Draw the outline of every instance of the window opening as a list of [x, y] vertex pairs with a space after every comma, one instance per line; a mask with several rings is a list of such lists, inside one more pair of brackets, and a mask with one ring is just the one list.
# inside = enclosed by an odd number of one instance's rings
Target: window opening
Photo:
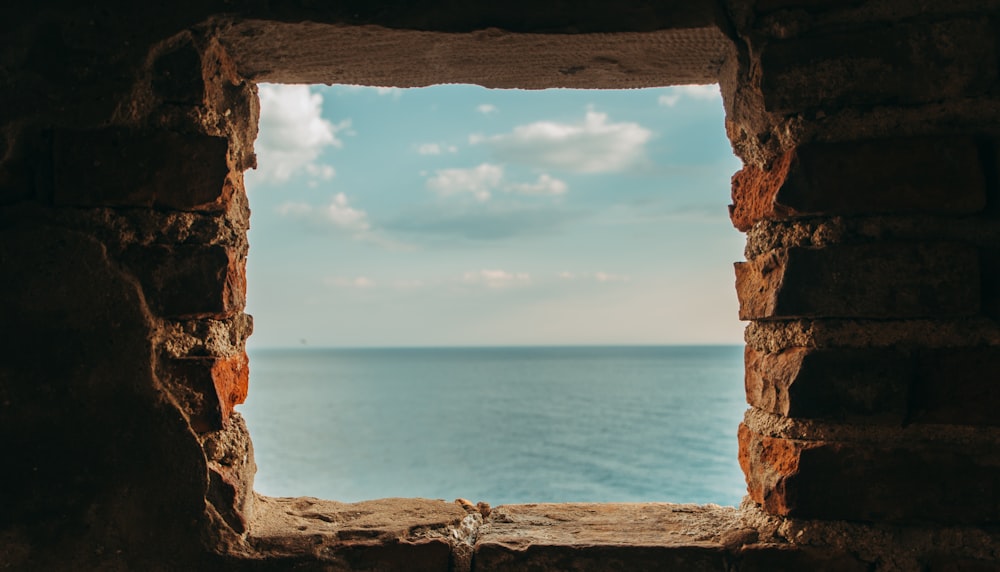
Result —
[[659, 501], [737, 504], [745, 491], [737, 460], [735, 430], [743, 411], [741, 332], [729, 264], [740, 257], [743, 239], [730, 225], [726, 211], [730, 175], [740, 167], [725, 138], [717, 85], [619, 91], [549, 90], [530, 92], [449, 85], [415, 89], [260, 85], [259, 170], [246, 173], [253, 213], [247, 310], [255, 316], [255, 334], [250, 338], [251, 390], [243, 411], [253, 436], [258, 466], [256, 490], [274, 496], [315, 496], [347, 501], [394, 496], [461, 497], [492, 502]]

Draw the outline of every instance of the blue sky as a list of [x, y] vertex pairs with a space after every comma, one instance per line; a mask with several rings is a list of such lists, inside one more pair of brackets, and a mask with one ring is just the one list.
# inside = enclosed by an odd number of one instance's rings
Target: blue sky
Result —
[[249, 347], [323, 346], [327, 347], [741, 343], [743, 325], [738, 322], [732, 263], [742, 258], [743, 238], [728, 221], [729, 179], [740, 166], [725, 137], [721, 99], [716, 85], [637, 90], [496, 90], [454, 85], [415, 89], [260, 85], [261, 114], [257, 170], [245, 173], [251, 208], [248, 310], [256, 319]]

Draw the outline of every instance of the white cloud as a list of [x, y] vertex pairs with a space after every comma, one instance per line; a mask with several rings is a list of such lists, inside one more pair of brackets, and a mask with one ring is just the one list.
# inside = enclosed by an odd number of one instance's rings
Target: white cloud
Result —
[[668, 93], [661, 94], [658, 98], [658, 103], [662, 106], [673, 107], [683, 98], [699, 100], [706, 100], [721, 99], [720, 89], [717, 84], [710, 84], [708, 85], [688, 85], [665, 88]]
[[403, 90], [397, 87], [375, 87], [376, 91], [378, 95], [383, 96], [390, 96], [397, 99], [402, 96]]
[[306, 203], [298, 202], [287, 202], [277, 207], [278, 214], [296, 218], [309, 219], [331, 225], [339, 229], [359, 234], [369, 231], [371, 226], [366, 211], [351, 207], [345, 193], [339, 193], [334, 196], [329, 204], [321, 207], [317, 207]]
[[361, 232], [369, 230], [370, 226], [367, 215], [365, 211], [352, 208], [348, 203], [348, 200], [345, 194], [341, 192], [334, 196], [333, 200], [321, 211], [324, 217], [340, 228], [357, 232]]
[[620, 171], [635, 163], [644, 156], [644, 147], [653, 135], [651, 131], [634, 122], [610, 122], [607, 114], [588, 109], [582, 122], [573, 124], [543, 121], [515, 127], [510, 133], [486, 137], [479, 135], [470, 135], [470, 143], [488, 145], [499, 158], [543, 168], [551, 168], [583, 173], [599, 173]]
[[514, 273], [501, 270], [491, 270], [485, 269], [484, 270], [465, 272], [463, 276], [463, 283], [481, 285], [491, 288], [504, 288], [519, 285], [524, 285], [530, 283], [531, 279], [529, 274], [518, 272]]
[[278, 206], [276, 210], [280, 215], [285, 216], [300, 217], [308, 215], [312, 212], [314, 207], [306, 203], [298, 202], [287, 202]]
[[334, 124], [322, 117], [322, 94], [311, 92], [309, 86], [299, 85], [259, 85], [259, 95], [261, 107], [260, 124], [260, 136], [254, 145], [258, 158], [258, 168], [255, 176], [267, 181], [278, 182], [285, 181], [298, 172], [304, 170], [312, 176], [327, 179], [334, 177], [334, 168], [314, 162], [325, 147], [342, 147], [343, 143], [337, 133], [350, 128], [350, 119]]
[[319, 165], [311, 163], [305, 166], [306, 172], [312, 176], [324, 180], [331, 180], [335, 175], [335, 169], [329, 165]]
[[558, 179], [553, 178], [547, 174], [542, 174], [535, 183], [517, 183], [511, 184], [505, 187], [506, 191], [524, 194], [539, 195], [558, 195], [565, 194], [568, 189], [568, 185], [564, 182]]
[[481, 104], [476, 107], [477, 111], [483, 114], [489, 114], [494, 113], [498, 111], [498, 109], [495, 105], [491, 104]]
[[340, 277], [328, 277], [323, 280], [325, 285], [343, 288], [349, 288], [366, 289], [375, 287], [376, 285], [375, 281], [367, 277], [359, 276], [354, 278]]
[[484, 163], [472, 168], [453, 168], [436, 170], [434, 175], [427, 180], [426, 187], [441, 196], [449, 196], [470, 193], [480, 202], [488, 201], [494, 192], [500, 190], [508, 192], [531, 195], [562, 195], [568, 191], [568, 184], [543, 172], [535, 182], [527, 183], [509, 182], [505, 179], [504, 168], [498, 165]]
[[446, 145], [435, 143], [424, 143], [417, 146], [417, 153], [423, 155], [439, 155], [445, 152], [452, 153], [456, 153], [459, 149], [453, 145]]
[[627, 282], [631, 280], [630, 276], [618, 275], [612, 274], [601, 271], [594, 273], [594, 279], [599, 282]]
[[478, 201], [486, 201], [490, 199], [492, 191], [498, 188], [503, 178], [503, 168], [497, 165], [485, 163], [469, 168], [453, 168], [437, 170], [426, 182], [427, 188], [442, 196], [448, 196], [465, 193], [471, 193]]
[[562, 271], [564, 272], [559, 272], [557, 276], [562, 279], [569, 280], [573, 280], [577, 277], [574, 273], [566, 271]]

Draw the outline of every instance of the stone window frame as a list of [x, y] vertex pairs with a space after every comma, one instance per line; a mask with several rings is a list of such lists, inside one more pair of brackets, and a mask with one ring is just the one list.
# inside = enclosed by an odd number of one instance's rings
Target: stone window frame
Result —
[[[416, 561], [438, 562], [427, 569], [472, 569], [474, 559], [478, 568], [500, 569], [538, 564], [594, 566], [614, 560], [640, 567], [678, 566], [723, 567], [751, 535], [738, 508], [661, 503], [551, 503], [487, 507], [421, 499], [381, 499], [351, 504], [307, 498], [275, 499], [255, 495], [250, 537], [256, 548], [274, 558], [296, 558], [305, 552], [325, 554], [320, 559], [357, 552], [366, 554], [360, 561], [387, 565], [406, 553], [407, 566]], [[455, 33], [309, 23], [278, 23], [271, 21], [244, 21], [224, 27], [220, 40], [242, 75], [257, 83], [353, 84], [392, 87], [420, 87], [442, 83], [474, 84], [489, 88], [583, 88], [598, 89], [666, 87], [674, 85], [720, 83], [730, 72], [735, 47], [717, 26], [625, 33], [544, 34], [516, 33], [492, 29]]]

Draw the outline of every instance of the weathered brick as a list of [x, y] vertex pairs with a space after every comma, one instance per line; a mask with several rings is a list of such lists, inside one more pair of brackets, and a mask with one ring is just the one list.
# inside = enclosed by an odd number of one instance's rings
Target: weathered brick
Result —
[[480, 530], [473, 559], [475, 571], [570, 570], [582, 571], [625, 570], [682, 570], [714, 572], [728, 570], [724, 548], [718, 537], [733, 520], [729, 508], [655, 503], [541, 503], [499, 506]]
[[795, 40], [775, 41], [764, 46], [761, 53], [762, 89], [766, 109], [771, 112], [788, 113], [811, 108], [888, 103], [909, 104], [978, 95], [991, 88], [997, 77], [995, 30], [987, 18], [874, 26], [859, 30], [837, 31], [824, 34], [816, 33]]
[[160, 378], [170, 389], [189, 417], [190, 423], [195, 430], [202, 433], [221, 429], [229, 418], [235, 405], [245, 402], [248, 390], [249, 370], [248, 358], [245, 352], [234, 356], [220, 357], [164, 359], [159, 366]]
[[851, 420], [873, 423], [899, 423], [906, 415], [909, 386], [913, 376], [912, 362], [907, 354], [894, 349], [820, 349], [797, 347], [774, 353], [759, 352], [748, 346], [745, 351], [745, 382], [747, 403], [759, 409], [788, 417], [812, 419]]
[[918, 358], [918, 366], [911, 399], [909, 421], [916, 423], [937, 423], [971, 425], [1000, 425], [1000, 385], [997, 378], [1000, 367], [1000, 347], [977, 347], [920, 351]]
[[982, 294], [983, 294], [982, 305], [984, 314], [994, 319], [1000, 320], [1000, 248], [993, 249], [981, 249]]
[[757, 220], [821, 214], [927, 213], [938, 214], [969, 214], [981, 211], [986, 206], [986, 183], [977, 145], [971, 137], [920, 137], [837, 143], [810, 143], [787, 152], [767, 171], [748, 165], [734, 175], [732, 183], [733, 205], [730, 209], [734, 226], [746, 232]]
[[982, 524], [1000, 521], [1000, 466], [996, 461], [951, 445], [924, 443], [900, 446], [796, 440], [764, 436], [741, 424], [739, 431], [739, 461], [746, 477], [749, 496], [771, 514], [801, 518], [904, 522], [921, 521], [962, 524]]
[[245, 261], [234, 249], [221, 246], [189, 245], [169, 246], [154, 245], [143, 247], [135, 247], [125, 254], [126, 263], [132, 268], [142, 284], [147, 302], [159, 315], [166, 317], [227, 317], [242, 311], [244, 305], [246, 288]]
[[754, 10], [759, 13], [766, 13], [781, 9], [794, 9], [823, 10], [833, 8], [838, 8], [842, 9], [863, 3], [864, 0], [758, 0], [753, 3]]
[[188, 105], [195, 105], [202, 102], [205, 92], [205, 87], [202, 71], [201, 55], [189, 38], [184, 38], [178, 45], [172, 46], [157, 56], [152, 66], [152, 89], [165, 103]]
[[59, 130], [54, 135], [54, 183], [53, 200], [56, 205], [150, 207], [192, 211], [221, 211], [228, 205], [235, 187], [229, 180], [227, 161], [228, 143], [225, 138], [194, 134], [182, 134], [164, 131], [105, 128], [89, 130]]
[[843, 551], [785, 544], [753, 544], [742, 547], [737, 553], [738, 565], [731, 569], [743, 572], [768, 572], [806, 570], [813, 572], [867, 572], [870, 568], [869, 564], [861, 561], [852, 555]]
[[804, 317], [853, 318], [905, 318], [967, 316], [979, 313], [980, 301], [978, 253], [969, 246], [949, 243], [907, 243], [899, 242], [837, 245], [818, 249], [797, 247], [772, 251], [735, 265], [737, 294], [740, 302], [740, 319], [751, 320]]

